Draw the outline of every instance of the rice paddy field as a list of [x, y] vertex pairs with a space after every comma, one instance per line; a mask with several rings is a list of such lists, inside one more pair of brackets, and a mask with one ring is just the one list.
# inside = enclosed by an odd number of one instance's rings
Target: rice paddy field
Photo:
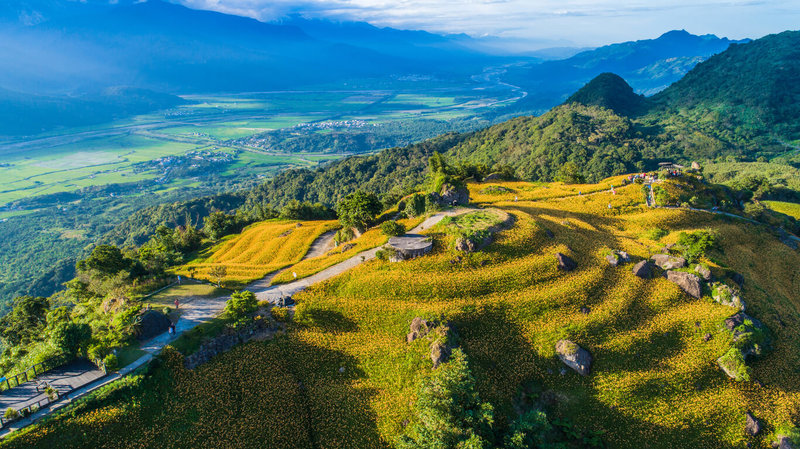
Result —
[[175, 270], [175, 274], [216, 282], [218, 280], [211, 274], [213, 267], [225, 267], [226, 273], [223, 279], [225, 285], [242, 285], [264, 277], [268, 274], [291, 265], [300, 261], [308, 251], [314, 241], [324, 233], [337, 228], [339, 224], [336, 220], [300, 222], [288, 220], [271, 220], [248, 226], [242, 233], [226, 237], [222, 241], [202, 252], [199, 257]]
[[[601, 433], [607, 448], [769, 448], [776, 429], [800, 417], [800, 272], [800, 255], [774, 238], [765, 228], [715, 214], [678, 209], [648, 209], [638, 184], [610, 190], [611, 179], [596, 186], [577, 186], [491, 183], [511, 191], [498, 195], [484, 194], [487, 184], [470, 185], [476, 206], [498, 208], [516, 217], [513, 227], [496, 235], [493, 243], [480, 252], [458, 257], [450, 248], [450, 236], [430, 229], [436, 245], [431, 255], [399, 263], [371, 261], [295, 296], [298, 303], [294, 320], [283, 335], [271, 341], [245, 344], [190, 372], [183, 368], [181, 354], [169, 349], [152, 373], [95, 400], [81, 412], [67, 413], [2, 444], [7, 448], [86, 447], [121, 448], [169, 447], [228, 448], [392, 448], [413, 413], [417, 382], [433, 369], [425, 339], [405, 343], [413, 317], [445, 317], [455, 325], [482, 398], [494, 404], [497, 429], [502, 429], [515, 413], [513, 399], [524, 385], [536, 384], [550, 416]], [[662, 277], [646, 280], [633, 276], [629, 264], [613, 268], [603, 258], [609, 249], [626, 250], [636, 262], [677, 241], [679, 232], [709, 229], [717, 235], [717, 245], [704, 260], [718, 278], [733, 270], [744, 275], [742, 293], [749, 314], [764, 322], [774, 340], [766, 354], [751, 363], [753, 382], [737, 382], [725, 376], [715, 362], [733, 343], [721, 322], [736, 311], [707, 298], [693, 299]], [[592, 373], [585, 378], [564, 367], [555, 355], [554, 343], [566, 337], [593, 353]], [[760, 420], [764, 428], [758, 437], [747, 437], [743, 429], [748, 410]], [[557, 269], [555, 252], [567, 253], [579, 267], [570, 273]], [[643, 237], [656, 226], [667, 231], [658, 241]]]

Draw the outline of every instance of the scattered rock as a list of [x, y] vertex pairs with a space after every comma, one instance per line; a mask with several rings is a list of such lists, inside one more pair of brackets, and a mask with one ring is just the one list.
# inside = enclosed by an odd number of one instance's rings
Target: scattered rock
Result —
[[140, 321], [136, 327], [136, 335], [139, 340], [147, 340], [163, 333], [169, 328], [170, 324], [169, 318], [161, 312], [154, 310], [149, 310], [140, 315]]
[[340, 375], [342, 373], [345, 373], [346, 370], [345, 367], [340, 367], [338, 371], [339, 371]]
[[419, 338], [425, 337], [430, 331], [432, 327], [435, 327], [435, 324], [423, 319], [420, 317], [415, 317], [412, 321], [410, 325], [410, 331], [407, 335], [407, 343], [410, 343]]
[[708, 267], [703, 266], [699, 264], [695, 266], [695, 271], [698, 275], [699, 276], [706, 281], [711, 281], [713, 278], [711, 271]]
[[274, 301], [274, 305], [277, 307], [288, 307], [295, 304], [295, 301], [289, 296], [285, 296], [279, 298]]
[[713, 338], [712, 334], [708, 333], [706, 333], [703, 338], [704, 342], [708, 342], [709, 341]]
[[606, 256], [606, 259], [610, 265], [615, 267], [621, 264], [630, 263], [630, 258], [627, 252], [614, 250], [612, 253]]
[[761, 430], [761, 426], [759, 422], [751, 413], [747, 412], [745, 416], [746, 420], [745, 430], [749, 435], [754, 436], [758, 434]]
[[467, 253], [475, 251], [476, 247], [475, 243], [469, 239], [463, 237], [459, 237], [455, 243], [455, 250], [463, 252], [467, 252]]
[[700, 170], [701, 168], [700, 164], [698, 162], [694, 161], [693, 161], [691, 165], [691, 168], [694, 170]]
[[789, 437], [780, 435], [777, 436], [777, 441], [773, 442], [773, 447], [775, 447], [779, 449], [795, 449], [795, 447], [792, 443]]
[[700, 298], [702, 295], [702, 284], [699, 277], [689, 273], [678, 271], [667, 271], [666, 274], [667, 279], [677, 285], [686, 293], [695, 298]]
[[433, 367], [437, 368], [440, 364], [445, 363], [448, 361], [452, 351], [450, 347], [441, 342], [434, 342], [431, 346], [431, 351], [430, 356], [433, 363]]
[[557, 258], [558, 264], [558, 268], [564, 271], [571, 271], [575, 269], [577, 265], [575, 261], [569, 257], [561, 253], [556, 253], [555, 257]]
[[592, 310], [588, 307], [584, 306], [580, 308], [580, 312], [584, 314], [589, 314], [591, 311]]
[[745, 303], [741, 298], [738, 291], [736, 291], [727, 285], [720, 283], [715, 283], [711, 285], [712, 289], [712, 298], [718, 303], [744, 311], [745, 309]]
[[573, 342], [568, 340], [563, 339], [556, 342], [555, 349], [559, 357], [563, 363], [580, 374], [585, 376], [589, 374], [592, 360], [591, 354], [589, 352]]
[[504, 177], [501, 173], [495, 172], [496, 173], [491, 173], [485, 177], [483, 178], [482, 182], [500, 180]]
[[355, 247], [355, 244], [349, 243], [347, 243], [342, 245], [339, 252], [343, 253]]
[[545, 234], [548, 238], [552, 238], [551, 239], [555, 237], [552, 231], [548, 229], [544, 229]]
[[633, 274], [641, 278], [646, 279], [650, 279], [653, 277], [652, 270], [653, 266], [647, 260], [643, 260], [634, 265], [632, 270]]
[[[726, 328], [732, 333], [734, 343], [753, 334], [764, 334], [764, 326], [760, 321], [750, 316], [743, 312], [740, 312], [726, 319], [724, 323]], [[763, 349], [762, 345], [768, 342], [762, 341], [752, 341], [741, 349], [744, 357], [752, 355], [760, 355]]]
[[686, 259], [681, 257], [673, 256], [666, 254], [656, 254], [651, 257], [651, 261], [652, 259], [656, 265], [665, 270], [672, 270], [685, 267], [686, 265]]

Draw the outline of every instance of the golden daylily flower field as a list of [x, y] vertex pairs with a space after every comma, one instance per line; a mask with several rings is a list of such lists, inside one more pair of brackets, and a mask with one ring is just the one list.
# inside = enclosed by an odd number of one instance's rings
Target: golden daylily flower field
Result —
[[[107, 448], [181, 447], [220, 448], [390, 448], [412, 414], [417, 381], [432, 368], [424, 338], [407, 345], [405, 338], [411, 318], [445, 316], [455, 324], [482, 397], [495, 406], [498, 427], [513, 413], [512, 400], [522, 385], [532, 382], [540, 386], [552, 417], [569, 419], [579, 427], [603, 432], [608, 448], [709, 448], [770, 447], [773, 428], [799, 418], [800, 409], [800, 255], [778, 241], [765, 228], [708, 213], [673, 209], [647, 209], [640, 185], [619, 187], [617, 178], [594, 186], [536, 185], [521, 183], [492, 183], [512, 190], [501, 195], [481, 194], [486, 185], [470, 185], [472, 197], [479, 207], [496, 207], [515, 215], [515, 224], [486, 249], [457, 260], [446, 235], [431, 231], [436, 243], [432, 255], [400, 263], [372, 261], [295, 296], [298, 302], [295, 322], [276, 340], [243, 345], [192, 372], [184, 370], [178, 352], [168, 351], [149, 379], [141, 380], [148, 389], [101, 403], [93, 412], [55, 419], [5, 444], [15, 448], [78, 447]], [[608, 249], [625, 250], [636, 260], [648, 257], [676, 239], [680, 231], [710, 229], [717, 233], [719, 244], [706, 261], [717, 275], [731, 269], [744, 275], [743, 297], [749, 314], [761, 320], [771, 331], [774, 343], [765, 356], [752, 363], [754, 383], [729, 380], [714, 363], [732, 344], [720, 323], [735, 310], [712, 302], [708, 296], [695, 301], [663, 277], [645, 281], [633, 275], [628, 264], [614, 269], [602, 256]], [[591, 376], [582, 377], [569, 370], [564, 376], [553, 345], [565, 337], [588, 349], [594, 357]], [[763, 438], [748, 439], [744, 433], [745, 411], [750, 411], [764, 423]], [[554, 253], [569, 254], [579, 265], [574, 272], [558, 271]], [[658, 243], [643, 236], [655, 226], [670, 232]], [[610, 183], [617, 185], [616, 194], [609, 192]]]

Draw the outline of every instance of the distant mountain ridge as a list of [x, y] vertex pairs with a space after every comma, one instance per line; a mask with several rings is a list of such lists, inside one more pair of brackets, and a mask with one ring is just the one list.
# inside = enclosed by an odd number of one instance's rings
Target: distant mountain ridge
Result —
[[582, 52], [566, 59], [526, 65], [510, 70], [507, 76], [509, 82], [524, 87], [529, 93], [525, 102], [515, 107], [519, 110], [535, 110], [543, 112], [561, 103], [570, 95], [601, 73], [610, 72], [619, 75], [631, 85], [636, 93], [650, 95], [663, 89], [678, 80], [698, 63], [725, 50], [733, 43], [739, 43], [748, 41], [735, 41], [711, 35], [695, 36], [682, 29], [665, 33], [657, 38], [613, 44]]

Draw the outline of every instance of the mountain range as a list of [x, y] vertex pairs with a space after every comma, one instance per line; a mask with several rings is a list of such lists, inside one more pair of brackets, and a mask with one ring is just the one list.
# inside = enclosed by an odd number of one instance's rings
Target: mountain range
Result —
[[[150, 104], [159, 108], [179, 101], [154, 101], [156, 93], [182, 94], [245, 92], [302, 88], [312, 86], [341, 86], [349, 80], [376, 80], [384, 86], [405, 75], [419, 75], [439, 83], [469, 85], [472, 76], [489, 67], [509, 67], [503, 81], [522, 86], [528, 93], [527, 98], [511, 108], [512, 112], [543, 112], [557, 104], [598, 73], [609, 71], [622, 75], [640, 93], [650, 94], [678, 79], [696, 63], [726, 48], [732, 41], [711, 36], [694, 36], [684, 31], [669, 32], [656, 39], [622, 43], [585, 51], [564, 60], [544, 61], [529, 54], [542, 54], [544, 59], [572, 53], [570, 49], [496, 56], [497, 39], [380, 28], [361, 22], [343, 22], [290, 16], [270, 24], [248, 18], [189, 8], [160, 0], [107, 2], [97, 1], [11, 0], [0, 6], [0, 88], [7, 91], [2, 100], [6, 114], [30, 125], [0, 126], [0, 134], [24, 134], [61, 126], [84, 125], [123, 115], [128, 109], [121, 97], [116, 114], [110, 114], [106, 106], [114, 108], [116, 103], [105, 101], [93, 108], [106, 89], [124, 86], [138, 89], [140, 98], [147, 90], [155, 92]], [[44, 104], [39, 114], [29, 114], [30, 104]], [[47, 113], [55, 102], [59, 105], [54, 114]], [[41, 96], [26, 101], [19, 101], [26, 95]], [[56, 111], [71, 113], [71, 118]]]

